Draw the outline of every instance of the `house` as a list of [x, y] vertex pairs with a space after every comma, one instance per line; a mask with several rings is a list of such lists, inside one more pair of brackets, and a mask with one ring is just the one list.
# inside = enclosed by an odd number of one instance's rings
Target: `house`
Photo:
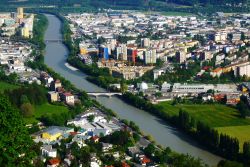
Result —
[[102, 151], [105, 152], [106, 152], [112, 149], [113, 145], [108, 143], [102, 143]]
[[164, 82], [161, 87], [161, 91], [164, 92], [166, 92], [170, 90], [171, 86], [172, 85], [166, 82]]
[[98, 136], [94, 136], [90, 139], [96, 143], [99, 142], [99, 137]]
[[221, 77], [219, 76], [223, 73], [223, 69], [219, 67], [219, 68], [214, 69], [211, 73], [210, 71], [210, 75], [213, 77]]
[[130, 167], [130, 165], [128, 165], [125, 161], [123, 162], [122, 163], [122, 167]]
[[73, 105], [75, 101], [74, 97], [75, 96], [70, 93], [70, 92], [66, 92], [61, 94], [62, 99], [65, 103]]
[[62, 136], [62, 130], [56, 128], [52, 128], [54, 129], [51, 129], [43, 133], [42, 134], [42, 138], [45, 139], [49, 140], [50, 141], [54, 141], [60, 139], [58, 138]]
[[60, 160], [57, 158], [52, 158], [54, 159], [50, 159], [48, 162], [48, 163], [47, 167], [56, 167], [60, 165]]
[[41, 147], [42, 155], [45, 157], [49, 157], [56, 158], [57, 154], [57, 150], [52, 148], [52, 146], [50, 145], [44, 145]]
[[48, 92], [48, 97], [50, 102], [54, 102], [59, 101], [59, 96], [58, 92], [53, 91], [49, 91], [51, 92]]
[[138, 148], [139, 147], [128, 147], [128, 151], [129, 155], [133, 157], [137, 154], [141, 152]]
[[56, 91], [58, 87], [59, 88], [62, 87], [61, 81], [57, 79], [56, 81], [52, 82], [51, 89], [54, 91]]
[[143, 156], [140, 160], [140, 164], [144, 166], [146, 166], [149, 162], [150, 164], [151, 160], [145, 156]]

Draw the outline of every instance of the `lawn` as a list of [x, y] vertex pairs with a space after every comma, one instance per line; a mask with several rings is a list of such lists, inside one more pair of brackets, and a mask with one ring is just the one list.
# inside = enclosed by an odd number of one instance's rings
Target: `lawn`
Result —
[[224, 133], [229, 135], [233, 137], [235, 137], [239, 139], [241, 151], [242, 151], [242, 149], [244, 142], [249, 141], [250, 141], [250, 125], [246, 126], [232, 126], [216, 128], [220, 133]]
[[18, 88], [18, 86], [16, 85], [11, 84], [6, 82], [0, 81], [0, 93], [5, 91], [6, 90], [12, 90]]
[[250, 119], [243, 119], [239, 117], [239, 114], [237, 110], [233, 108], [224, 105], [218, 104], [206, 104], [202, 105], [194, 104], [196, 105], [190, 104], [179, 104], [174, 106], [170, 104], [172, 103], [170, 102], [163, 102], [156, 105], [162, 111], [166, 112], [171, 115], [178, 115], [179, 110], [182, 109], [187, 112], [197, 120], [199, 120], [205, 123], [211, 127], [218, 127], [233, 126], [250, 125]]
[[38, 119], [42, 117], [41, 116], [48, 114], [52, 114], [65, 113], [69, 111], [67, 107], [65, 106], [51, 105], [53, 104], [46, 103], [46, 104], [35, 106], [35, 112], [33, 117], [29, 118], [24, 118], [25, 122], [25, 123], [30, 124], [30, 123], [34, 123], [38, 122]]

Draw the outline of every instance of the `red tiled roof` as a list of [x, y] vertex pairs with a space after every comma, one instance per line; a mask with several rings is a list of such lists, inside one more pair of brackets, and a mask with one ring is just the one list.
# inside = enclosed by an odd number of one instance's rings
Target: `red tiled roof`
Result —
[[94, 140], [94, 141], [99, 139], [99, 137], [98, 136], [94, 136], [93, 135], [92, 140]]
[[77, 135], [77, 132], [70, 132], [70, 135], [74, 136]]
[[223, 70], [223, 69], [219, 67], [215, 69], [214, 68], [213, 72], [218, 72]]
[[69, 92], [65, 92], [64, 95], [65, 96], [71, 96], [73, 95]]
[[60, 160], [57, 158], [52, 158], [54, 159], [50, 159], [49, 162], [50, 165], [56, 165], [60, 163]]
[[145, 155], [141, 161], [143, 165], [144, 164], [151, 162], [150, 158], [149, 160]]
[[207, 70], [213, 67], [210, 66], [205, 66], [201, 69], [206, 70]]
[[122, 162], [122, 167], [130, 167], [126, 162]]

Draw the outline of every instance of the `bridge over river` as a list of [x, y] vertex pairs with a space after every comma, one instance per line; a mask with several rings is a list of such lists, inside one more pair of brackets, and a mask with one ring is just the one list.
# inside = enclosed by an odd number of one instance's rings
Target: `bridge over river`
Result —
[[99, 96], [105, 96], [111, 98], [109, 97], [120, 95], [121, 97], [122, 93], [118, 92], [88, 92], [87, 94], [91, 96], [93, 96], [97, 98]]
[[46, 39], [45, 42], [48, 43], [60, 43], [64, 41], [65, 40], [59, 39]]

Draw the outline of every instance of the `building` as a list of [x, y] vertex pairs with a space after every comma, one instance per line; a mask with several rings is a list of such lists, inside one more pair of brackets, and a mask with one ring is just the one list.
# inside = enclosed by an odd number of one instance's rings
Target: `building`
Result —
[[165, 74], [165, 71], [161, 69], [155, 69], [154, 71], [153, 69], [154, 80], [158, 79], [158, 77], [162, 75], [164, 72]]
[[122, 60], [126, 61], [127, 59], [127, 48], [126, 44], [121, 44], [120, 46], [116, 47], [116, 59], [118, 60]]
[[164, 92], [166, 92], [170, 90], [171, 88], [171, 84], [170, 84], [166, 82], [164, 82], [161, 87], [161, 91]]
[[47, 167], [56, 167], [60, 165], [60, 160], [57, 158], [52, 158], [54, 159], [50, 159], [48, 162], [48, 163]]
[[128, 49], [128, 61], [135, 63], [136, 63], [137, 54], [137, 50], [132, 48]]
[[23, 19], [24, 18], [24, 14], [23, 9], [24, 8], [20, 7], [18, 8], [17, 9], [17, 18], [19, 19]]
[[59, 80], [57, 80], [53, 82], [52, 81], [51, 88], [54, 92], [55, 91], [59, 88], [63, 87], [62, 86], [61, 81]]
[[75, 98], [74, 100], [74, 95], [73, 95], [69, 92], [64, 92], [66, 93], [62, 93], [61, 97], [64, 102], [68, 104], [74, 104]]
[[227, 39], [227, 33], [223, 32], [219, 32], [215, 34], [213, 34], [213, 40], [216, 42], [225, 42]]
[[250, 64], [244, 64], [246, 65], [239, 66], [236, 68], [234, 72], [235, 76], [239, 76], [244, 77], [242, 76], [250, 77]]
[[100, 54], [100, 58], [104, 58], [106, 60], [110, 59], [109, 58], [109, 48], [105, 47], [100, 47], [100, 52], [99, 56]]
[[147, 47], [145, 48], [150, 47], [150, 44], [151, 42], [149, 38], [142, 38], [141, 41], [141, 46], [143, 47]]
[[21, 28], [21, 33], [22, 37], [27, 38], [31, 37], [30, 36], [30, 32], [29, 29], [25, 26]]
[[42, 156], [46, 157], [50, 157], [55, 158], [57, 155], [57, 150], [52, 148], [52, 146], [50, 145], [43, 145], [41, 148]]
[[180, 62], [180, 64], [185, 62], [186, 60], [186, 53], [182, 51], [178, 51], [177, 53], [176, 51], [176, 59], [179, 64]]
[[49, 129], [49, 130], [42, 133], [42, 138], [51, 142], [51, 141], [55, 141], [59, 139], [62, 135], [62, 130], [61, 130], [57, 128], [53, 128]]
[[214, 85], [210, 84], [188, 84], [184, 83], [186, 84], [175, 83], [173, 86], [173, 88], [172, 92], [181, 93], [205, 93], [209, 90], [213, 90], [214, 89]]
[[59, 96], [58, 92], [53, 91], [49, 91], [51, 92], [48, 92], [48, 97], [50, 102], [54, 102], [59, 101]]
[[155, 64], [156, 62], [156, 50], [154, 49], [149, 49], [151, 50], [147, 50], [143, 52], [143, 57], [145, 65], [146, 64]]
[[204, 51], [200, 53], [200, 60], [211, 60], [213, 58], [213, 54], [212, 56], [211, 52]]
[[80, 54], [83, 55], [84, 55], [88, 54], [88, 49], [85, 43], [81, 43], [79, 44]]
[[233, 33], [232, 36], [232, 42], [238, 41], [241, 40], [241, 33], [239, 32], [235, 33]]

